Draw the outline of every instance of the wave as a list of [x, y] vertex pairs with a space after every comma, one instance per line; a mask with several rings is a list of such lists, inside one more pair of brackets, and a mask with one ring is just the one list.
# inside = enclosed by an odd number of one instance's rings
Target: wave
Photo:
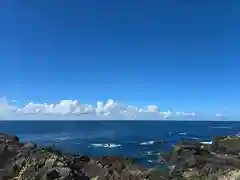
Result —
[[91, 147], [100, 148], [100, 147], [105, 148], [115, 148], [123, 146], [120, 144], [115, 144], [107, 143], [103, 144], [97, 143], [96, 144], [92, 144], [90, 145]]
[[183, 136], [187, 136], [189, 134], [186, 132], [169, 132], [168, 135], [171, 136], [178, 135]]
[[168, 142], [164, 141], [156, 141], [150, 140], [152, 141], [145, 141], [140, 143], [140, 145], [158, 145], [165, 144]]
[[211, 129], [232, 129], [234, 127], [230, 126], [211, 126], [207, 128]]
[[140, 143], [140, 145], [152, 145], [156, 142], [154, 141], [147, 141]]
[[177, 134], [185, 136], [188, 134], [185, 132], [181, 132]]
[[212, 141], [204, 141], [202, 142], [200, 143], [202, 144], [212, 144]]
[[158, 152], [148, 151], [147, 154], [149, 156], [160, 156], [162, 154]]

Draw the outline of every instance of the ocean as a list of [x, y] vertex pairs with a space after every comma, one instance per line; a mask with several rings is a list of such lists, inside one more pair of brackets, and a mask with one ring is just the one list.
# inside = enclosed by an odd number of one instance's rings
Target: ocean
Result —
[[[0, 121], [0, 132], [8, 133], [16, 135], [20, 138], [21, 141], [27, 142], [32, 141], [42, 146], [46, 146], [54, 144], [58, 148], [64, 151], [74, 153], [78, 153], [91, 156], [116, 155], [127, 156], [133, 158], [138, 163], [143, 165], [152, 167], [158, 165], [157, 160], [160, 154], [167, 151], [181, 139], [188, 139], [196, 138], [203, 142], [209, 143], [215, 135], [238, 135], [240, 132], [240, 122], [234, 122], [200, 121]], [[167, 143], [159, 144], [154, 144], [153, 141], [164, 141]]]

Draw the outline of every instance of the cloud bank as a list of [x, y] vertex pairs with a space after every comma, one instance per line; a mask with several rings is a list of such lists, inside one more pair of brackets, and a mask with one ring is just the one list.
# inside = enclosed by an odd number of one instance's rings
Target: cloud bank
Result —
[[105, 102], [99, 101], [92, 105], [86, 104], [82, 104], [76, 100], [62, 100], [58, 102], [53, 104], [49, 104], [45, 103], [41, 104], [33, 103], [31, 102], [22, 107], [17, 107], [14, 103], [14, 101], [9, 102], [6, 98], [0, 98], [0, 119], [3, 120], [168, 120], [166, 119], [181, 120], [196, 119], [197, 117], [196, 113], [192, 112], [189, 113], [185, 112], [173, 112], [169, 111], [165, 112], [160, 112], [158, 107], [154, 105], [149, 105], [144, 108], [135, 107], [116, 102], [114, 100], [110, 99]]

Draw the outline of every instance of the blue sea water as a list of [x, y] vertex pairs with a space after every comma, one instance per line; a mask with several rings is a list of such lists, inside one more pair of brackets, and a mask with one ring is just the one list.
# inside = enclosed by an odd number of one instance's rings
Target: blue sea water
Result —
[[[131, 157], [141, 164], [151, 166], [155, 166], [157, 162], [158, 157], [157, 153], [162, 153], [168, 150], [181, 139], [197, 138], [201, 141], [208, 142], [216, 135], [237, 135], [240, 131], [240, 122], [236, 122], [196, 121], [0, 121], [0, 132], [10, 133], [18, 136], [23, 142], [31, 141], [35, 142], [43, 146], [55, 143], [56, 147], [68, 152], [79, 153], [92, 156], [113, 155], [122, 155]], [[166, 144], [151, 144], [151, 141], [166, 141]], [[111, 147], [103, 147], [103, 144], [111, 144]]]

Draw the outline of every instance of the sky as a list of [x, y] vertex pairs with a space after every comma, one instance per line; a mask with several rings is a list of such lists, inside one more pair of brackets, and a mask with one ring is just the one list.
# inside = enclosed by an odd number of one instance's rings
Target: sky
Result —
[[5, 96], [9, 99], [16, 100], [16, 105], [21, 106], [30, 100], [36, 103], [51, 103], [66, 99], [77, 100], [83, 103], [92, 104], [100, 100], [105, 101], [110, 98], [122, 103], [141, 107], [149, 105], [156, 105], [162, 110], [172, 109], [176, 111], [193, 112], [199, 112], [205, 114], [221, 112], [230, 114], [239, 115], [240, 65], [239, 57], [240, 47], [240, 0], [123, 0], [119, 1], [107, 0], [90, 0], [86, 1], [72, 0], [37, 0], [33, 1], [25, 0], [1, 0], [0, 5], [0, 21], [1, 25], [0, 32], [0, 73], [1, 77], [0, 96]]

